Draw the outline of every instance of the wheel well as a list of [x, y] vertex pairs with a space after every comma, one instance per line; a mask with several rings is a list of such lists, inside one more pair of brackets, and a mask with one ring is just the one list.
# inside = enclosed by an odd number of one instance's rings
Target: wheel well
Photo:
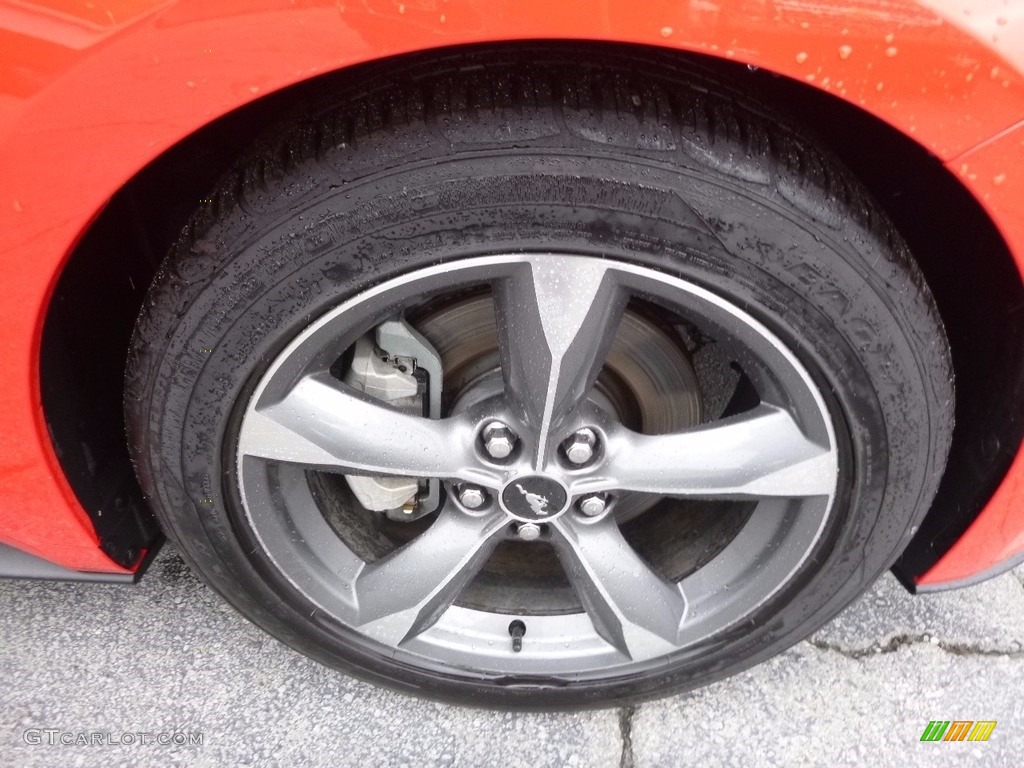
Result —
[[[950, 460], [935, 503], [917, 535], [895, 568], [906, 583], [930, 566], [971, 523], [1005, 475], [1024, 434], [1024, 311], [1024, 285], [1005, 243], [981, 207], [942, 163], [912, 140], [862, 110], [804, 84], [741, 65], [694, 55], [607, 44], [574, 44], [577, 55], [598, 59], [612, 50], [619, 56], [635, 52], [648, 62], [690, 59], [753, 92], [809, 129], [851, 168], [890, 216], [910, 246], [933, 291], [950, 338], [957, 381], [956, 424]], [[348, 87], [370, 69], [379, 77], [394, 62], [384, 61], [322, 76], [276, 93], [218, 119], [163, 153], [116, 193], [72, 253], [58, 281], [44, 324], [41, 354], [43, 408], [58, 457], [71, 484], [94, 523], [105, 551], [117, 562], [128, 565], [158, 533], [136, 481], [125, 443], [122, 400], [126, 355], [135, 320], [160, 261], [202, 199], [248, 145], [283, 116], [339, 86]], [[463, 49], [416, 54], [422, 61], [462, 54]], [[473, 48], [478, 57], [492, 47]]]

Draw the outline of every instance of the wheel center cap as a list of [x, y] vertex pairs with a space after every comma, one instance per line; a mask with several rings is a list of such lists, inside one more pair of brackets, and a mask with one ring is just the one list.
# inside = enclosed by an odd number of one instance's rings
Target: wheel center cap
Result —
[[549, 520], [563, 512], [567, 505], [569, 497], [567, 489], [560, 481], [546, 475], [527, 475], [514, 478], [505, 485], [499, 496], [500, 505], [506, 513], [518, 519], [532, 522]]

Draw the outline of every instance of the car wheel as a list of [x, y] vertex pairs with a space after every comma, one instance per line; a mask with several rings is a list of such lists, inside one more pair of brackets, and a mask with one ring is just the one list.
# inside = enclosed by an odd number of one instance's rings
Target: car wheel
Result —
[[539, 50], [501, 58], [464, 55], [428, 70], [417, 65], [369, 78], [266, 137], [194, 218], [156, 277], [135, 331], [127, 381], [129, 438], [140, 480], [166, 533], [198, 572], [246, 616], [293, 647], [352, 674], [416, 693], [491, 706], [550, 707], [611, 704], [701, 685], [750, 666], [807, 636], [853, 599], [896, 558], [926, 511], [943, 470], [952, 424], [952, 374], [942, 325], [921, 275], [883, 214], [835, 159], [761, 104], [706, 72], [616, 57], [589, 65]]

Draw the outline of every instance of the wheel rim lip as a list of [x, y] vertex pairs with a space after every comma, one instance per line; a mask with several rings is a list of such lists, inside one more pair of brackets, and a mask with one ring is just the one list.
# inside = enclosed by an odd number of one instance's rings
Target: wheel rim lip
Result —
[[[597, 635], [585, 613], [530, 617], [530, 653], [513, 654], [508, 647], [507, 623], [516, 616], [452, 605], [434, 626], [398, 646], [376, 645], [384, 654], [423, 667], [456, 665], [481, 673], [568, 674], [584, 677], [629, 673], [641, 665], [618, 652]], [[791, 580], [818, 543], [834, 508], [835, 490], [826, 498], [799, 500], [803, 510], [795, 509], [796, 500], [769, 500], [777, 507], [774, 524], [765, 519], [746, 525], [729, 545], [708, 563], [680, 582], [688, 598], [694, 594], [677, 650], [681, 652], [746, 616], [767, 602]], [[340, 620], [373, 646], [377, 641], [345, 620], [357, 605], [352, 585], [363, 564], [333, 532], [311, 499], [300, 498], [284, 519], [274, 519], [274, 508], [263, 503], [269, 493], [265, 481], [267, 463], [243, 454], [239, 446], [236, 457], [237, 489], [246, 521], [266, 557], [285, 580], [322, 611]], [[464, 284], [489, 283], [510, 276], [515, 268], [546, 256], [577, 256], [573, 254], [502, 254], [467, 258], [414, 271], [379, 284], [329, 310], [298, 334], [265, 370], [246, 406], [243, 421], [266, 398], [273, 398], [283, 381], [291, 380], [327, 346], [340, 354], [359, 334], [354, 331], [389, 314], [389, 309], [432, 289]], [[609, 267], [627, 278], [622, 283], [635, 291], [655, 285], [663, 286], [667, 304], [707, 306], [741, 321], [741, 328], [759, 342], [766, 342], [804, 385], [804, 395], [812, 399], [833, 456], [837, 456], [837, 441], [831, 415], [809, 372], [777, 335], [738, 305], [693, 282], [629, 262], [601, 259]], [[750, 602], [740, 588], [725, 596], [717, 585], [734, 583], [748, 577], [751, 565], [757, 565], [758, 580], [774, 586]], [[302, 484], [303, 468], [278, 466], [292, 492]], [[767, 564], [745, 557], [745, 552], [773, 547], [777, 553]], [[798, 526], [793, 518], [801, 511], [812, 520]], [[348, 334], [335, 332], [342, 319], [348, 327]], [[750, 520], [770, 517], [757, 508]], [[300, 531], [302, 541], [283, 546]], [[572, 506], [571, 494], [562, 513]], [[524, 522], [537, 522], [531, 518], [515, 518]]]

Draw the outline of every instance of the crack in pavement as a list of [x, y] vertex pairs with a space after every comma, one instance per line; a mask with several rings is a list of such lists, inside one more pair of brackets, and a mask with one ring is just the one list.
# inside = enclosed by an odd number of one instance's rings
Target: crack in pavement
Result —
[[633, 723], [637, 708], [634, 706], [628, 706], [619, 710], [619, 720], [620, 732], [622, 740], [622, 750], [620, 758], [620, 768], [635, 768], [632, 739]]
[[1024, 659], [1024, 649], [994, 649], [980, 648], [967, 644], [936, 640], [926, 635], [912, 635], [904, 634], [894, 636], [884, 643], [877, 643], [865, 648], [845, 648], [838, 644], [820, 640], [808, 639], [807, 643], [816, 649], [837, 653], [851, 659], [860, 660], [874, 656], [893, 653], [901, 649], [915, 645], [924, 645], [937, 648], [954, 655], [968, 657], [1004, 657], [1012, 659]]

